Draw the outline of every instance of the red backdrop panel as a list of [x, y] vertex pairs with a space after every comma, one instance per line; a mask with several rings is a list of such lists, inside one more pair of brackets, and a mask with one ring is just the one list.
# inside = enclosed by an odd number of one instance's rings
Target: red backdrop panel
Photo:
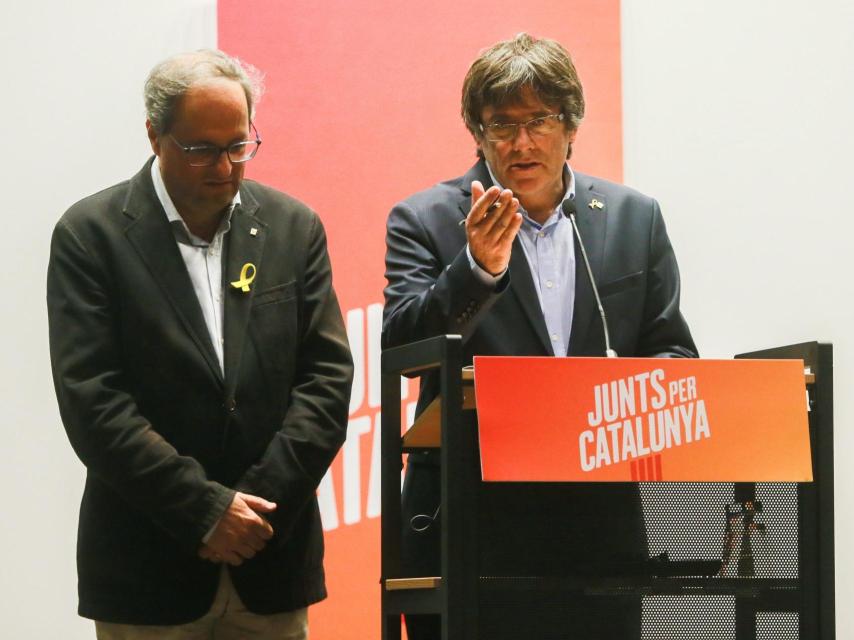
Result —
[[572, 54], [585, 88], [588, 112], [575, 144], [572, 163], [577, 169], [617, 181], [622, 179], [622, 147], [619, 0], [533, 0], [523, 3], [498, 0], [489, 3], [378, 1], [369, 3], [249, 0], [218, 0], [219, 47], [251, 63], [266, 74], [266, 90], [255, 120], [264, 142], [257, 158], [248, 165], [247, 175], [294, 195], [319, 212], [327, 230], [336, 286], [343, 309], [356, 323], [362, 335], [350, 337], [357, 353], [357, 385], [363, 389], [351, 405], [350, 466], [358, 456], [360, 471], [345, 470], [341, 458], [333, 465], [324, 497], [329, 599], [311, 611], [312, 638], [320, 640], [379, 637], [379, 530], [377, 514], [369, 507], [371, 467], [376, 419], [377, 326], [368, 307], [382, 302], [385, 217], [394, 203], [414, 192], [465, 172], [475, 159], [475, 147], [459, 116], [460, 92], [466, 69], [481, 49], [521, 31], [559, 40]]

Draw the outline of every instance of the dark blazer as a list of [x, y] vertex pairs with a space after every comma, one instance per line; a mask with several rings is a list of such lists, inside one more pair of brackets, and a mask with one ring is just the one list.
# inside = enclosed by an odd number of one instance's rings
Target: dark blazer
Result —
[[[263, 614], [300, 608], [325, 597], [322, 530], [314, 491], [345, 437], [352, 364], [340, 310], [333, 288], [324, 232], [318, 217], [298, 201], [260, 184], [245, 180], [240, 189], [242, 204], [234, 210], [224, 252], [224, 378], [221, 373], [198, 302], [170, 225], [153, 189], [149, 161], [135, 177], [76, 203], [59, 221], [53, 235], [47, 285], [52, 370], [61, 416], [72, 445], [88, 470], [78, 530], [79, 614], [99, 620], [135, 624], [179, 624], [199, 618], [210, 608], [218, 583], [219, 567], [196, 557], [204, 535], [217, 522], [238, 489], [276, 502], [279, 508], [269, 517], [276, 535], [256, 557], [230, 570], [237, 592], [250, 610]], [[258, 269], [249, 293], [230, 287], [248, 261]]]
[[[515, 241], [508, 272], [494, 289], [481, 283], [473, 274], [465, 250], [465, 228], [459, 224], [470, 210], [472, 180], [480, 180], [487, 188], [493, 183], [482, 160], [465, 175], [419, 193], [396, 205], [388, 217], [383, 345], [389, 347], [441, 334], [462, 334], [465, 361], [470, 362], [474, 355], [553, 355], [530, 270], [518, 237]], [[697, 357], [696, 349], [679, 307], [679, 273], [657, 202], [633, 190], [575, 172], [577, 219], [609, 322], [611, 345], [622, 356]], [[511, 486], [485, 486], [480, 501], [484, 511], [481, 569], [507, 575], [536, 571], [544, 575], [596, 570], [620, 572], [626, 561], [634, 563], [647, 558], [646, 533], [636, 484], [538, 485], [536, 490], [522, 483]], [[604, 356], [604, 333], [576, 240], [576, 293], [569, 348], [570, 356]], [[439, 494], [436, 452], [410, 454], [403, 498], [404, 522], [414, 515], [435, 513]], [[403, 546], [405, 564], [416, 573], [435, 575], [439, 565], [436, 553], [438, 526], [420, 535], [405, 524]], [[423, 377], [418, 409], [422, 410], [437, 394], [437, 379]], [[603, 208], [588, 206], [595, 198]], [[560, 380], [549, 380], [542, 383], [560, 385]], [[528, 548], [527, 557], [517, 551]]]

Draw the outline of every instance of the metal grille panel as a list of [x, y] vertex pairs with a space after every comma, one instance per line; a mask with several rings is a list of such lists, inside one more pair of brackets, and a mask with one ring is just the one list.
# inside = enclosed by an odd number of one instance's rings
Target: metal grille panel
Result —
[[642, 640], [736, 640], [735, 623], [735, 599], [731, 597], [688, 596], [656, 596], [644, 598], [643, 605], [643, 627]]
[[[737, 505], [733, 483], [641, 483], [640, 489], [648, 535], [650, 556], [666, 556], [670, 561], [719, 560], [726, 557], [729, 539], [730, 562], [721, 568], [721, 577], [742, 579], [748, 586], [752, 579], [798, 579], [798, 485], [790, 483], [756, 484], [754, 505], [759, 505], [748, 521], [742, 515], [728, 516], [728, 505]], [[732, 640], [736, 639], [736, 600], [734, 596], [698, 595], [655, 595], [643, 599], [643, 640]], [[799, 640], [799, 618], [796, 612], [762, 611], [758, 604], [755, 625], [756, 637], [778, 640]]]
[[757, 631], [757, 640], [797, 640], [801, 637], [799, 634], [799, 617], [797, 613], [791, 612], [759, 612], [757, 615], [757, 621], [756, 625]]

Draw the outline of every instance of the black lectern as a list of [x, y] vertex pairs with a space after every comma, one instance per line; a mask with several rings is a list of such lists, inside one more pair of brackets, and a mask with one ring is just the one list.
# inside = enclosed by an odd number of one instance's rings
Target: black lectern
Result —
[[[576, 638], [571, 629], [537, 628], [540, 621], [560, 619], [559, 610], [574, 597], [642, 598], [642, 639], [647, 640], [830, 640], [835, 638], [833, 504], [833, 383], [832, 344], [812, 342], [741, 354], [736, 358], [803, 359], [814, 483], [639, 483], [649, 548], [649, 561], [618, 574], [609, 571], [570, 576], [513, 573], [489, 574], [493, 566], [483, 544], [483, 515], [490, 505], [480, 476], [477, 431], [470, 375], [462, 375], [462, 345], [460, 336], [441, 336], [382, 352], [382, 639], [399, 640], [401, 613], [431, 613], [441, 616], [443, 640], [503, 637], [494, 624], [493, 612], [504, 609], [524, 615], [531, 639]], [[400, 478], [403, 454], [419, 447], [438, 445], [441, 450], [441, 574], [436, 576], [403, 576], [400, 560], [401, 513]], [[400, 376], [417, 377], [429, 371], [438, 372], [441, 394], [420, 417], [438, 424], [433, 434], [408, 440], [401, 437]]]

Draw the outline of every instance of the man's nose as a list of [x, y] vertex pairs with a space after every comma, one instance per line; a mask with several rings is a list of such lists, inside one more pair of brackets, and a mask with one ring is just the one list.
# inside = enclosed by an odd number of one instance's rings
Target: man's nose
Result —
[[513, 148], [529, 148], [534, 146], [534, 141], [526, 126], [524, 125], [519, 125], [516, 130], [516, 134], [513, 140]]
[[230, 159], [227, 151], [223, 149], [218, 157], [216, 162], [214, 165], [215, 170], [218, 175], [231, 175], [233, 164]]

